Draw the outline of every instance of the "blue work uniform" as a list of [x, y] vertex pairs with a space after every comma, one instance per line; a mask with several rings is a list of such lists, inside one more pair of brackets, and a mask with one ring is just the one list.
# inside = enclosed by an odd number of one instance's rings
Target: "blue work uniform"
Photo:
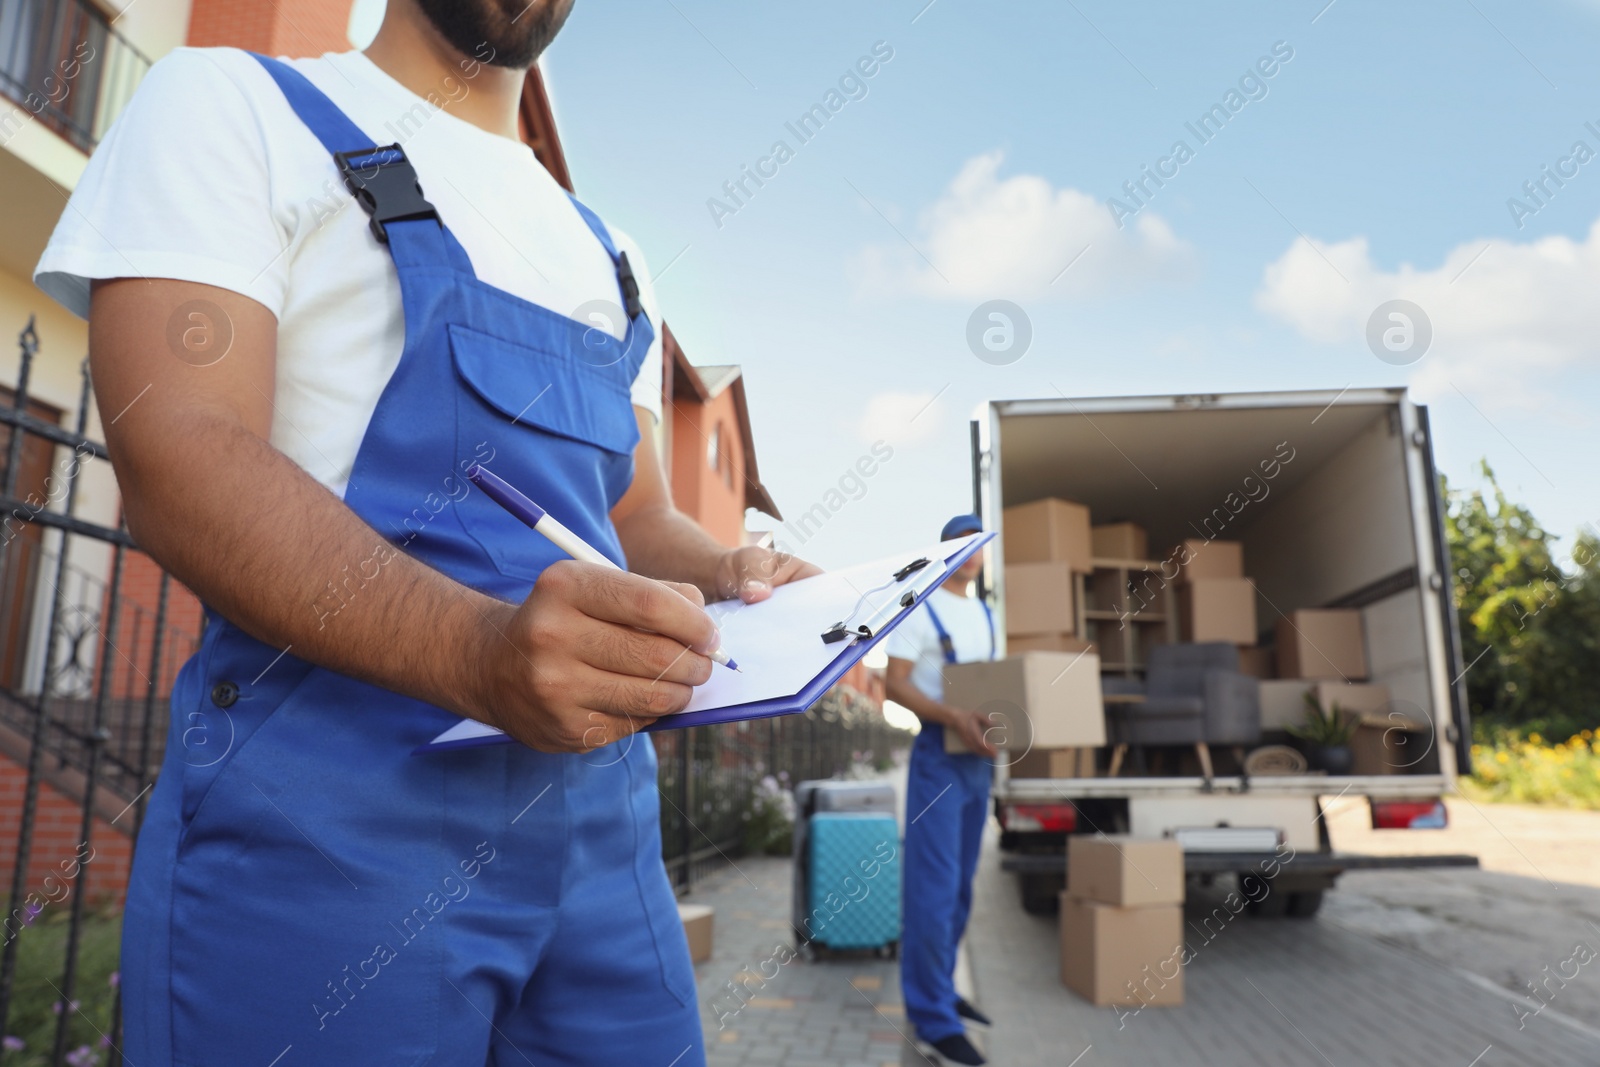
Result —
[[[988, 812], [992, 764], [977, 753], [946, 753], [942, 724], [924, 724], [913, 745], [908, 778], [901, 955], [902, 993], [907, 1016], [920, 1038], [931, 1043], [965, 1031], [956, 1009], [957, 995], [953, 979], [958, 948], [971, 912], [972, 886]], [[924, 604], [939, 639], [945, 664], [958, 663], [954, 644], [930, 602]], [[995, 655], [994, 618], [984, 603], [990, 634], [990, 659]]]
[[[647, 737], [630, 738], [584, 756], [544, 754], [517, 744], [411, 754], [458, 719], [446, 711], [330, 671], [264, 644], [212, 612], [200, 648], [175, 683], [167, 754], [138, 843], [125, 914], [122, 973], [128, 1063], [193, 1067], [336, 1065], [704, 1064], [693, 967], [661, 855], [655, 750]], [[542, 569], [562, 555], [470, 486], [463, 470], [483, 461], [620, 565], [625, 560], [608, 513], [631, 484], [638, 432], [628, 390], [654, 335], [627, 264], [597, 216], [577, 206], [615, 264], [630, 322], [622, 340], [479, 281], [463, 248], [437, 217], [399, 147], [381, 149], [302, 75], [277, 61], [257, 57], [328, 152], [330, 173], [345, 166], [397, 271], [404, 303], [405, 347], [360, 443], [344, 502], [382, 537], [333, 581], [337, 599], [317, 608], [327, 627], [339, 626], [337, 606], [359, 607], [363, 588], [388, 580], [385, 564], [402, 551], [462, 583], [512, 603], [525, 599]]]

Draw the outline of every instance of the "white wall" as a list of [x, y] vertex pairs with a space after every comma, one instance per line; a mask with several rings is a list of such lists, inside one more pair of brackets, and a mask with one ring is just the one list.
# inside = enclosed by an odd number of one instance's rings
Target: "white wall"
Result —
[[1242, 533], [1248, 570], [1266, 600], [1261, 617], [1264, 621], [1298, 608], [1319, 607], [1416, 563], [1402, 439], [1388, 417], [1380, 417], [1288, 494], [1264, 508], [1255, 522]]

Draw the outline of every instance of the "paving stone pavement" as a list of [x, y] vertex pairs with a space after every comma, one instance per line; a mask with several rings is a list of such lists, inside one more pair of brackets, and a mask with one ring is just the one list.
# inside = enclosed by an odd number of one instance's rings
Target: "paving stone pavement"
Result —
[[[1196, 934], [1197, 957], [1185, 972], [1187, 1001], [1182, 1007], [1149, 1008], [1129, 1018], [1082, 1001], [1059, 985], [1057, 922], [1023, 913], [1013, 878], [1001, 871], [992, 833], [979, 869], [974, 913], [967, 946], [977, 1000], [997, 1021], [993, 1032], [977, 1037], [996, 1067], [1145, 1067], [1162, 1064], [1268, 1067], [1387, 1065], [1398, 1067], [1597, 1067], [1600, 1063], [1600, 1030], [1551, 1008], [1520, 1026], [1512, 994], [1453, 965], [1354, 925], [1331, 900], [1325, 917], [1316, 921], [1235, 919], [1208, 943]], [[864, 954], [812, 963], [793, 957], [788, 922], [790, 863], [786, 859], [743, 858], [699, 883], [689, 899], [716, 907], [716, 954], [696, 968], [709, 1058], [713, 1067], [885, 1067], [932, 1064], [906, 1042], [897, 963]], [[1189, 918], [1206, 913], [1205, 897], [1192, 894]], [[749, 992], [737, 997], [729, 987], [741, 980]]]
[[786, 858], [743, 858], [699, 882], [687, 900], [712, 905], [715, 911], [714, 957], [696, 967], [709, 1064], [719, 1067], [897, 1067], [901, 1061], [905, 1022], [900, 1000], [898, 962], [868, 953], [840, 954], [812, 963], [794, 956], [789, 921], [791, 863]]

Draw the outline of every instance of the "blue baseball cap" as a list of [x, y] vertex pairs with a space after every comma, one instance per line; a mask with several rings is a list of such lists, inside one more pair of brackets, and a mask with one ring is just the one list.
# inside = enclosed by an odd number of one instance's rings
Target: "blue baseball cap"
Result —
[[975, 514], [963, 514], [950, 519], [944, 526], [941, 532], [941, 540], [947, 540], [982, 531], [983, 525], [981, 518]]

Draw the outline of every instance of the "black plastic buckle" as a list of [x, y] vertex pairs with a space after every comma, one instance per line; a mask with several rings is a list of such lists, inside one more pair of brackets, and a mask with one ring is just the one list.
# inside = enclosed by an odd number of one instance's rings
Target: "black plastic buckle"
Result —
[[370, 217], [370, 228], [380, 244], [389, 242], [385, 224], [389, 222], [425, 218], [439, 219], [437, 211], [422, 193], [417, 175], [400, 144], [333, 154], [348, 189]]
[[627, 317], [631, 321], [642, 313], [642, 304], [640, 300], [640, 288], [634, 275], [626, 251], [619, 253], [617, 271], [619, 284], [624, 300], [624, 304]]

